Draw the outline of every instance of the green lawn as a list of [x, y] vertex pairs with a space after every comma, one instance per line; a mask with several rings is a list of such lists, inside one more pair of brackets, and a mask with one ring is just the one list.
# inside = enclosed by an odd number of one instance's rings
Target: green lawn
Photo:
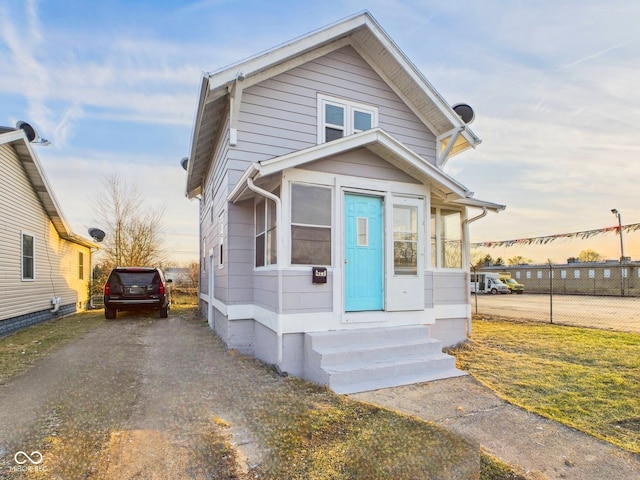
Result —
[[640, 336], [636, 334], [547, 324], [518, 322], [481, 316], [474, 319], [471, 341], [449, 352], [456, 356], [458, 367], [468, 372], [509, 402], [546, 417], [555, 420], [632, 451], [640, 454]]

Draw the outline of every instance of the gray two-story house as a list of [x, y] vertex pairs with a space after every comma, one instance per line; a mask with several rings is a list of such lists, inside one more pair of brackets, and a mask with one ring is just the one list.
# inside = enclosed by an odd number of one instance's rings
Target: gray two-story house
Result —
[[200, 200], [201, 264], [200, 303], [209, 323], [229, 348], [253, 355], [293, 375], [304, 377], [344, 393], [460, 375], [453, 358], [442, 353], [442, 347], [465, 340], [470, 325], [468, 222], [504, 206], [474, 199], [470, 191], [441, 169], [449, 158], [479, 144], [480, 140], [400, 50], [367, 11], [311, 33], [252, 58], [203, 76], [187, 170], [186, 195]]

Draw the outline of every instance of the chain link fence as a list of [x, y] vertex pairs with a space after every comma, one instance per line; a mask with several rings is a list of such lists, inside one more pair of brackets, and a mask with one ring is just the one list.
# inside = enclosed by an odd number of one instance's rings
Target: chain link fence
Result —
[[549, 264], [490, 267], [471, 271], [471, 279], [482, 272], [504, 279], [510, 278], [524, 287], [523, 293], [506, 295], [483, 293], [477, 293], [472, 283], [472, 311], [476, 314], [483, 314], [537, 321], [640, 333], [640, 262], [604, 262], [582, 263], [578, 262], [559, 265]]

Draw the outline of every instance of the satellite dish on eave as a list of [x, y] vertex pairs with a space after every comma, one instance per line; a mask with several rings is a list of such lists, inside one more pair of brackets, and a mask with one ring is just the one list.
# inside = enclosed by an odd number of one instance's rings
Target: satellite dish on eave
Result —
[[105, 232], [100, 229], [96, 228], [91, 228], [88, 230], [88, 234], [97, 242], [102, 242], [105, 237]]
[[188, 167], [188, 157], [184, 157], [180, 160], [180, 164], [185, 171], [187, 171]]
[[453, 106], [453, 109], [458, 115], [465, 124], [469, 124], [473, 122], [475, 115], [474, 110], [467, 104], [461, 103]]
[[39, 138], [39, 137], [34, 127], [33, 127], [29, 124], [23, 121], [19, 121], [15, 124], [17, 129], [22, 129], [25, 133], [29, 142], [33, 142], [37, 139]]
[[23, 121], [18, 121], [16, 124], [16, 129], [22, 129], [25, 133], [29, 142], [40, 145], [45, 146], [49, 145], [50, 143], [48, 140], [41, 138], [34, 127], [28, 123]]

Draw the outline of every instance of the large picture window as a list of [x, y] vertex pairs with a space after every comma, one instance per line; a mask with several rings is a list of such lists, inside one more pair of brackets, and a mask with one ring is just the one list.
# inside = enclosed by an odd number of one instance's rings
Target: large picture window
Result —
[[323, 95], [318, 95], [318, 143], [323, 143], [364, 131], [377, 127], [378, 121], [378, 113], [376, 107], [360, 104], [341, 99], [334, 98]]
[[[255, 267], [277, 264], [277, 234], [276, 207], [275, 202], [269, 199], [261, 198], [256, 205], [255, 214]], [[274, 192], [277, 197], [279, 194], [279, 189]]]
[[35, 280], [35, 253], [34, 236], [25, 233], [21, 233], [21, 257], [22, 261], [21, 276], [22, 280]]
[[462, 215], [461, 211], [453, 210], [442, 208], [431, 208], [431, 261], [433, 267], [444, 268], [462, 268]]
[[332, 192], [331, 188], [299, 184], [293, 184], [291, 191], [291, 264], [298, 265], [331, 265], [331, 247], [332, 225], [331, 217], [332, 205]]

